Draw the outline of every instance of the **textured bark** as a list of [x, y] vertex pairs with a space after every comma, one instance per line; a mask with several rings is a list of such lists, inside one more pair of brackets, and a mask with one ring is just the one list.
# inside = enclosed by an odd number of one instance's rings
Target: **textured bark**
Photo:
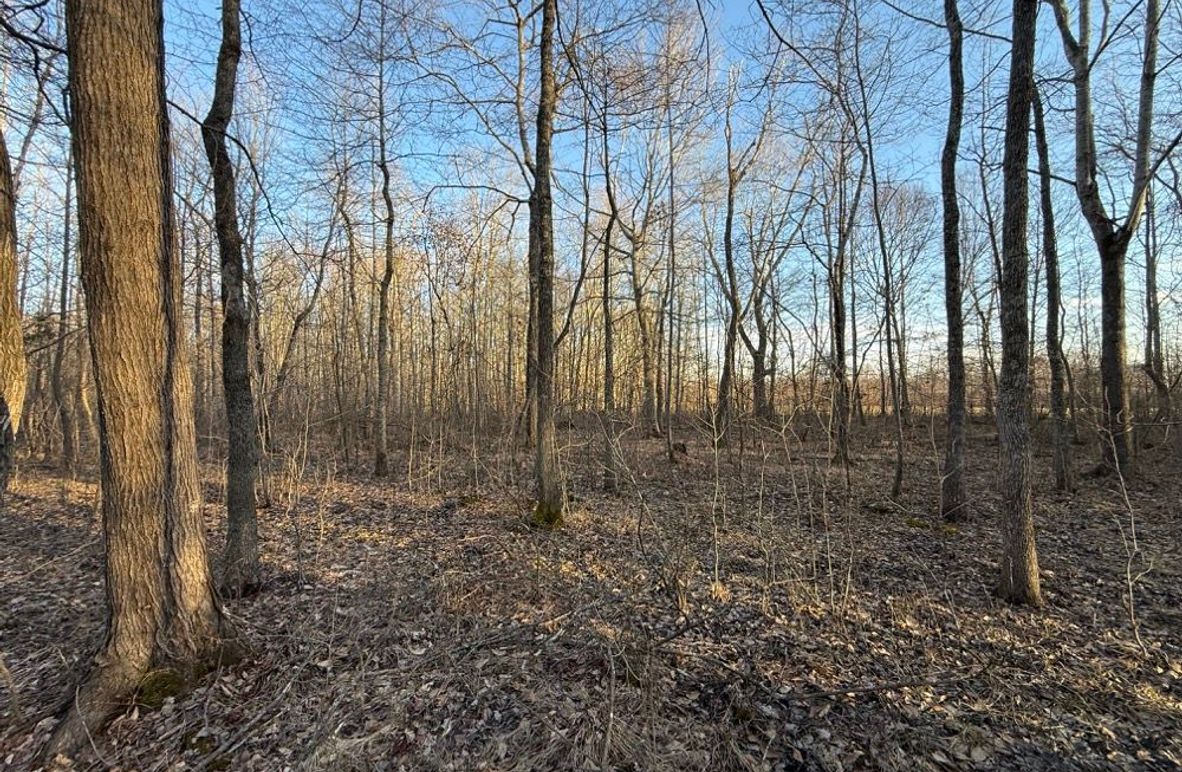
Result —
[[15, 437], [20, 427], [26, 384], [27, 367], [22, 333], [20, 308], [17, 297], [17, 279], [16, 194], [8, 151], [2, 136], [0, 136], [0, 495], [6, 490], [13, 470], [15, 449]]
[[551, 144], [556, 106], [556, 89], [553, 58], [553, 42], [557, 13], [557, 0], [543, 0], [540, 45], [540, 84], [534, 164], [534, 183], [530, 201], [529, 249], [536, 289], [536, 315], [534, 323], [536, 345], [534, 390], [536, 504], [534, 512], [535, 522], [548, 528], [561, 525], [564, 505], [561, 483], [558, 476], [553, 397], [554, 367], [553, 293], [554, 267], [551, 179]]
[[1029, 337], [1027, 282], [1029, 263], [1027, 236], [1028, 185], [1027, 172], [1037, 5], [1029, 0], [1013, 0], [1012, 48], [1003, 161], [1004, 191], [1002, 249], [1003, 262], [1000, 287], [1001, 305], [1002, 363], [999, 385], [997, 418], [1001, 461], [1002, 517], [1002, 548], [998, 594], [1007, 601], [1039, 606], [1041, 598], [1031, 496]]
[[1056, 489], [1063, 491], [1071, 489], [1070, 450], [1072, 434], [1067, 414], [1066, 383], [1066, 369], [1060, 327], [1062, 308], [1057, 243], [1051, 188], [1052, 180], [1043, 106], [1039, 95], [1035, 93], [1033, 97], [1033, 109], [1040, 184], [1040, 205], [1043, 233], [1043, 251], [1046, 276], [1047, 302], [1046, 343], [1050, 376], [1050, 403], [1053, 426], [1053, 471]]
[[105, 642], [86, 678], [70, 695], [66, 712], [45, 749], [46, 758], [78, 749], [151, 673], [170, 672], [178, 688], [211, 665], [222, 648], [222, 621], [210, 579], [197, 477], [192, 385], [181, 315], [181, 273], [174, 243], [168, 119], [164, 93], [162, 0], [68, 0], [66, 10], [73, 143], [78, 193], [80, 258], [98, 400], [101, 437], [101, 482], [108, 620]]
[[947, 390], [945, 455], [942, 473], [940, 507], [941, 516], [949, 520], [959, 520], [967, 516], [964, 477], [964, 454], [966, 411], [963, 313], [962, 308], [961, 259], [959, 246], [960, 214], [956, 182], [956, 165], [962, 127], [964, 95], [963, 56], [962, 50], [963, 30], [956, 0], [944, 0], [945, 20], [950, 42], [949, 71], [951, 88], [947, 128], [941, 161], [941, 190], [943, 205], [943, 239], [945, 303], [947, 323]]
[[215, 205], [215, 227], [220, 255], [222, 322], [222, 378], [228, 430], [228, 456], [226, 474], [228, 523], [219, 586], [226, 595], [237, 596], [257, 588], [260, 578], [255, 490], [257, 464], [256, 429], [248, 350], [251, 326], [250, 311], [244, 292], [243, 242], [238, 222], [235, 173], [227, 148], [226, 134], [233, 114], [237, 69], [241, 53], [240, 0], [223, 0], [221, 15], [222, 39], [217, 62], [213, 100], [202, 127], [202, 138], [212, 174]]

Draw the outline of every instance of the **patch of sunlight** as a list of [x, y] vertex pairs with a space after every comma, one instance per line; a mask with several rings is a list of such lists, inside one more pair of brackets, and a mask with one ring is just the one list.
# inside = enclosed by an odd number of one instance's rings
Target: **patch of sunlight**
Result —
[[1135, 685], [1134, 692], [1141, 702], [1152, 709], [1163, 712], [1182, 713], [1182, 700], [1161, 691], [1157, 685], [1142, 682]]
[[351, 535], [352, 540], [360, 542], [383, 543], [390, 541], [390, 536], [383, 532], [362, 526], [353, 531]]

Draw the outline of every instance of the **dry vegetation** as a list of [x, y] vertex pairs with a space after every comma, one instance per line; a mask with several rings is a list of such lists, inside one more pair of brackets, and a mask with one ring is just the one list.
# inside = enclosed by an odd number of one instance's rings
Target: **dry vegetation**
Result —
[[[527, 473], [527, 452], [473, 469], [471, 448], [421, 449], [410, 484], [381, 483], [301, 452], [273, 462], [267, 480], [273, 502], [261, 512], [265, 591], [225, 607], [251, 654], [181, 694], [152, 682], [74, 764], [74, 768], [171, 769], [940, 769], [1175, 768], [1182, 763], [1182, 602], [1178, 476], [1154, 469], [1129, 482], [1126, 500], [1117, 479], [1085, 478], [1075, 495], [1035, 497], [1046, 607], [1022, 610], [996, 602], [996, 442], [982, 430], [971, 435], [969, 483], [976, 515], [955, 528], [933, 516], [939, 455], [931, 450], [928, 425], [913, 427], [908, 488], [898, 503], [889, 503], [890, 433], [867, 430], [846, 491], [843, 470], [830, 467], [823, 443], [746, 427], [716, 458], [700, 439], [671, 465], [659, 440], [625, 440], [628, 473], [617, 497], [596, 492], [597, 437], [586, 431], [563, 435], [574, 504], [562, 531], [532, 530], [512, 473]], [[0, 636], [4, 678], [0, 762], [25, 769], [53, 726], [45, 717], [95, 649], [103, 611], [101, 530], [93, 509], [95, 485], [27, 468], [0, 519]], [[215, 531], [223, 524], [219, 468], [205, 470], [207, 520]]]

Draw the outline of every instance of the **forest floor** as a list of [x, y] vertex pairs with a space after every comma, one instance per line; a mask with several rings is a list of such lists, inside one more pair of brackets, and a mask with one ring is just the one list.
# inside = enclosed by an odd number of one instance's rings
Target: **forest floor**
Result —
[[[277, 465], [269, 477], [273, 505], [260, 511], [266, 582], [263, 592], [225, 605], [251, 655], [178, 696], [140, 695], [74, 763], [74, 769], [392, 770], [1071, 769], [1182, 767], [1182, 474], [1148, 469], [1129, 482], [1126, 498], [1117, 479], [1084, 478], [1073, 496], [1045, 491], [1050, 459], [1038, 454], [1036, 508], [1045, 608], [1012, 608], [992, 597], [998, 554], [996, 446], [985, 433], [972, 437], [969, 469], [974, 515], [967, 523], [947, 527], [934, 514], [939, 475], [927, 427], [916, 427], [903, 497], [889, 501], [891, 451], [885, 441], [859, 441], [847, 493], [844, 471], [828, 463], [825, 446], [754, 434], [716, 456], [700, 441], [671, 464], [658, 440], [635, 440], [625, 447], [629, 467], [615, 496], [597, 490], [598, 439], [570, 436], [565, 451], [574, 499], [564, 528], [551, 532], [529, 528], [522, 489], [456, 459], [411, 482], [381, 482], [322, 463]], [[27, 467], [0, 519], [0, 766], [25, 770], [54, 722], [47, 717], [96, 648], [103, 617], [102, 551], [93, 483]], [[219, 470], [210, 465], [204, 485], [214, 553], [221, 541]], [[502, 468], [528, 469], [524, 454]]]

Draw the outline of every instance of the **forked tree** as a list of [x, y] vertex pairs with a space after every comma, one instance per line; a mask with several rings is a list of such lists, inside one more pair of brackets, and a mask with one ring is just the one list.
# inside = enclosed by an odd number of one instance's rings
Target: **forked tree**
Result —
[[74, 156], [78, 189], [80, 259], [98, 399], [101, 439], [101, 509], [104, 535], [107, 618], [105, 641], [80, 685], [70, 691], [64, 714], [44, 750], [48, 759], [75, 751], [150, 677], [178, 690], [212, 664], [223, 650], [224, 623], [211, 584], [197, 478], [196, 451], [188, 345], [182, 328], [181, 274], [173, 230], [174, 217], [165, 90], [162, 0], [69, 0], [65, 6]]
[[1126, 212], [1122, 215], [1110, 214], [1104, 201], [1108, 186], [1101, 183], [1092, 94], [1092, 77], [1099, 54], [1109, 44], [1107, 16], [1111, 8], [1105, 3], [1104, 33], [1096, 51], [1092, 47], [1091, 0], [1080, 0], [1077, 30], [1073, 30], [1067, 0], [1048, 0], [1053, 8], [1065, 55], [1071, 68], [1074, 97], [1075, 191], [1084, 218], [1089, 226], [1099, 255], [1101, 280], [1101, 406], [1103, 421], [1102, 470], [1126, 472], [1132, 457], [1126, 377], [1126, 330], [1125, 267], [1127, 251], [1145, 210], [1150, 182], [1164, 158], [1182, 142], [1180, 129], [1156, 160], [1152, 160], [1155, 83], [1158, 72], [1157, 55], [1162, 10], [1159, 0], [1146, 0], [1141, 74], [1133, 155], [1132, 186]]

